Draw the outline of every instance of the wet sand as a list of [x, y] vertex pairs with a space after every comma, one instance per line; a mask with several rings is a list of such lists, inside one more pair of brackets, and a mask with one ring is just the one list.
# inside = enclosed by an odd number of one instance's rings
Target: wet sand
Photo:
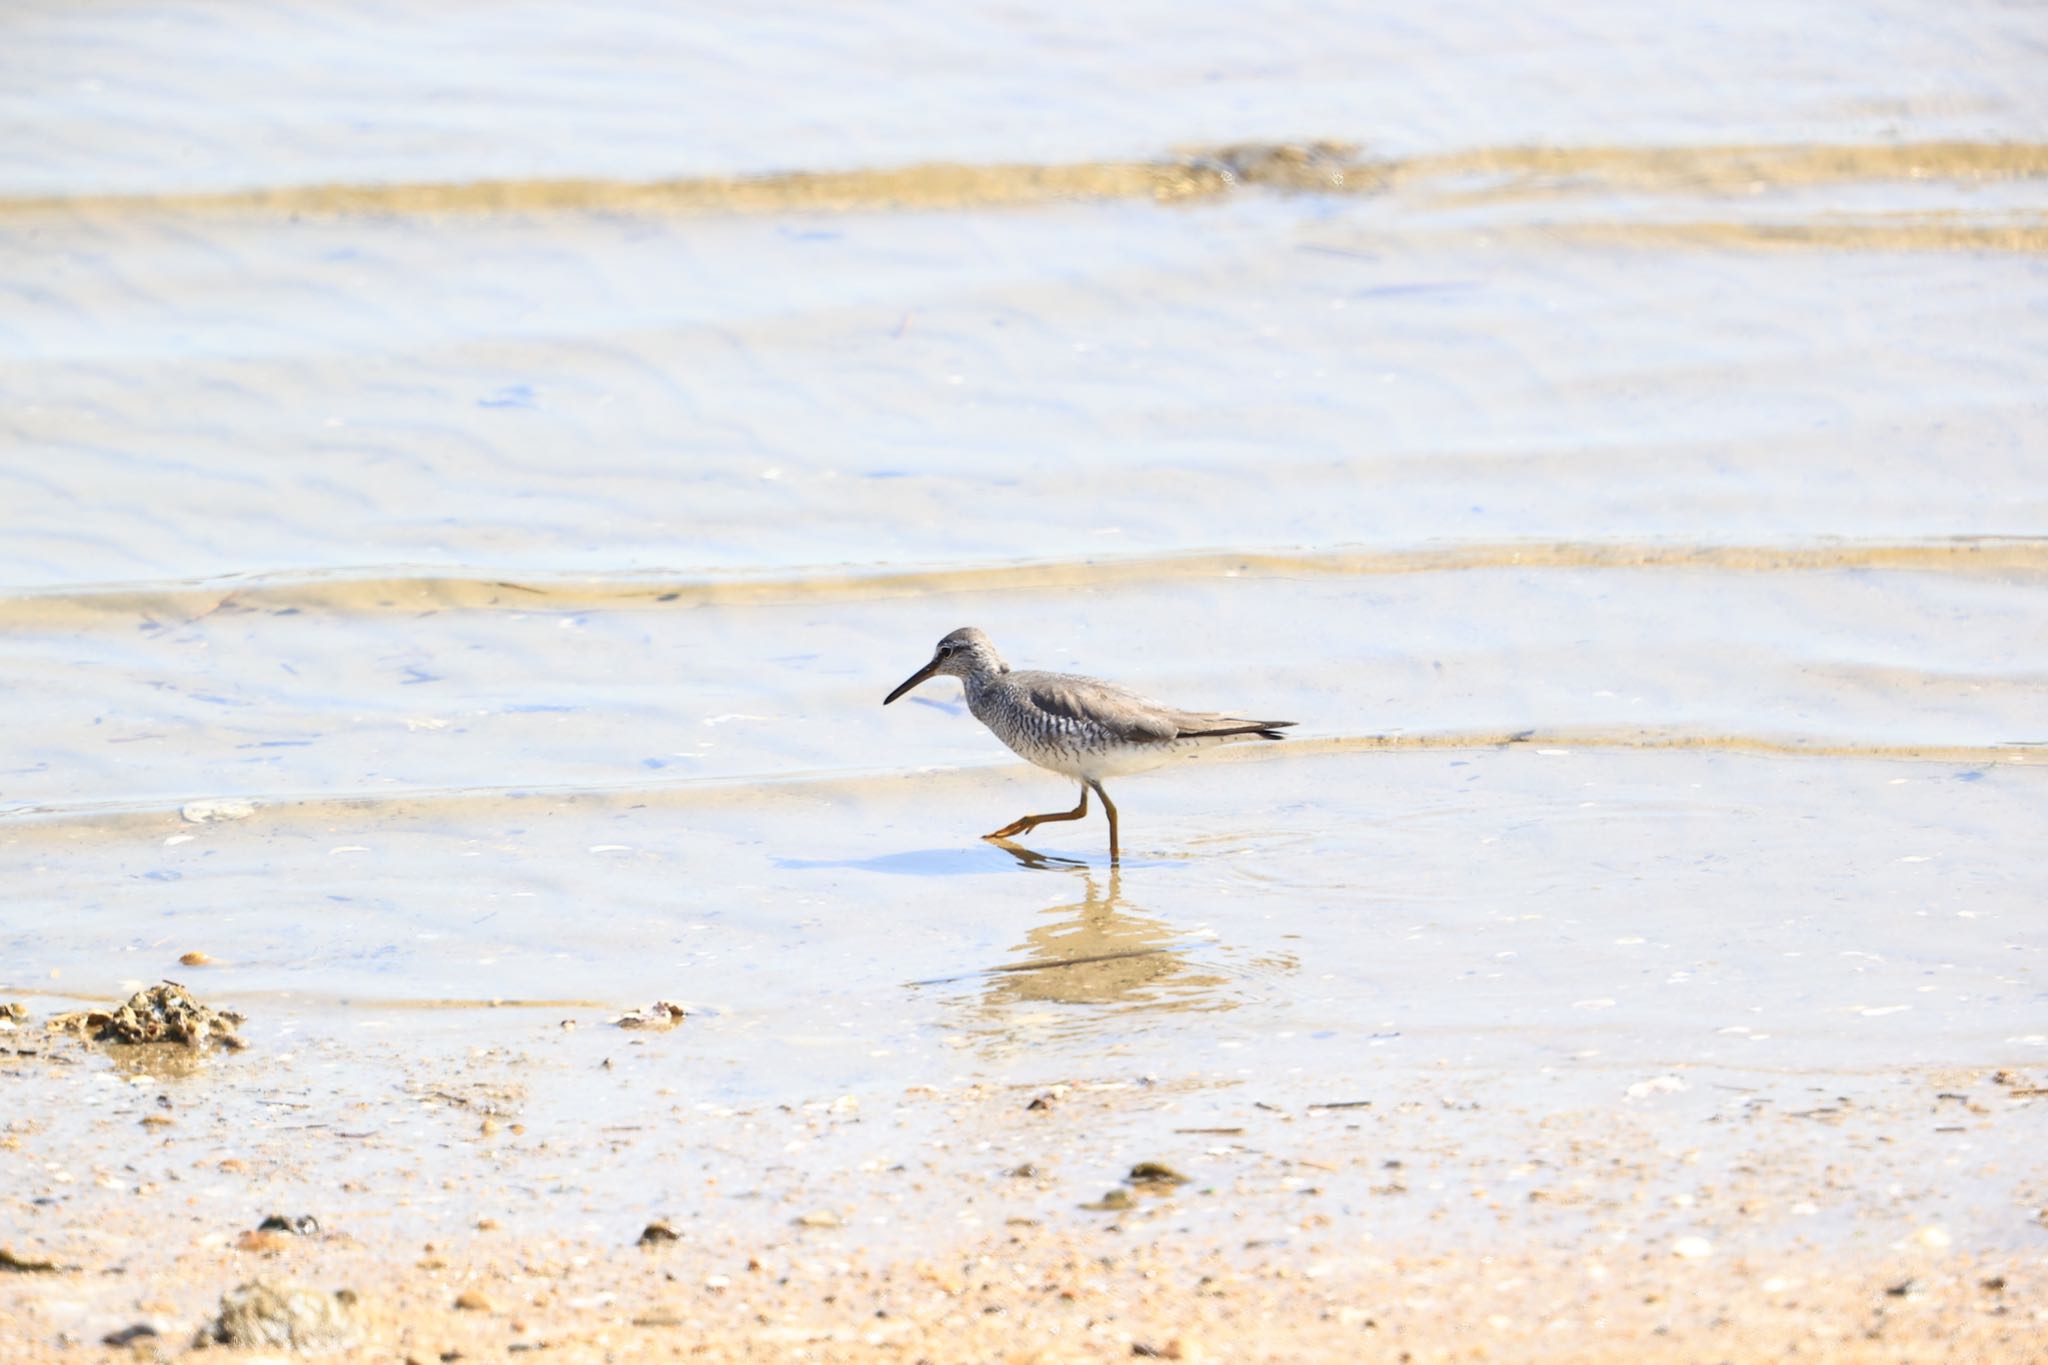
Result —
[[[142, 1047], [97, 1054], [24, 1028], [2, 1036], [9, 1086], [62, 1101], [10, 1118], [1, 1137], [17, 1177], [11, 1252], [58, 1269], [0, 1278], [22, 1361], [91, 1358], [99, 1337], [143, 1323], [178, 1348], [231, 1286], [254, 1278], [353, 1291], [364, 1360], [535, 1349], [563, 1359], [896, 1358], [1105, 1359], [1143, 1346], [1208, 1360], [1407, 1351], [1419, 1358], [1695, 1358], [1702, 1352], [1843, 1359], [2035, 1359], [2042, 1336], [2042, 1258], [2013, 1235], [2043, 1218], [2039, 1073], [1958, 1065], [1783, 1066], [1760, 1030], [1736, 1027], [1675, 1065], [1590, 1046], [1517, 1064], [1527, 1029], [1474, 1056], [1470, 1039], [1389, 1031], [1349, 1066], [1276, 1067], [1243, 1032], [1185, 1017], [1178, 1026], [1225, 1044], [1218, 1061], [1157, 1075], [1144, 1055], [1103, 1058], [1071, 1025], [1087, 1012], [1172, 1011], [1220, 967], [1069, 951], [1094, 963], [928, 985], [964, 1052], [887, 1060], [826, 1001], [783, 1028], [777, 1050], [867, 1054], [886, 1080], [834, 1061], [750, 1077], [718, 1066], [760, 1023], [714, 1008], [661, 1033], [627, 1030], [574, 1001], [459, 1009], [276, 1002], [250, 1026], [251, 1051], [192, 1060]], [[266, 1213], [317, 1220], [309, 1235], [251, 1232]], [[1131, 1181], [1141, 1162], [1163, 1164], [1186, 1183]], [[1658, 1034], [1639, 1001], [1622, 1004], [1640, 1038]], [[1100, 889], [1082, 915], [1127, 917]], [[1854, 1008], [1876, 1030], [1891, 1009]], [[675, 1239], [637, 1244], [654, 1221]]]
[[[0, 1092], [0, 1359], [32, 1363], [177, 1356], [245, 1281], [309, 1285], [356, 1360], [2038, 1360], [2048, 1354], [2042, 811], [2048, 804], [2048, 415], [2041, 406], [2048, 159], [2029, 16], [1995, 5], [1365, 13], [1130, 9], [1078, 23], [1026, 12], [580, 9], [575, 33], [542, 10], [286, 3], [255, 11], [24, 5], [7, 22], [0, 178], [0, 870]], [[881, 695], [958, 625], [985, 627], [1015, 664], [1101, 673], [1179, 703], [1298, 719], [1291, 735], [1115, 784], [1127, 858], [1109, 867], [1100, 820], [1045, 827], [1027, 850], [976, 836], [1072, 794], [1000, 750], [942, 684], [884, 711]], [[44, 1027], [167, 978], [245, 1017], [240, 1052], [109, 1047]], [[615, 1023], [660, 1001], [688, 1011], [667, 1030]]]
[[[230, 1286], [253, 1280], [349, 1291], [347, 1358], [374, 1360], [544, 1352], [547, 1359], [1101, 1360], [1153, 1353], [1179, 1359], [1697, 1359], [1703, 1354], [1855, 1360], [2037, 1359], [2044, 1329], [2042, 1262], [1999, 1231], [2038, 1213], [2039, 1086], [2020, 1074], [1923, 1067], [1851, 1077], [1692, 1065], [1661, 1075], [1598, 1067], [1591, 1082], [1458, 1067], [1373, 1082], [1375, 1098], [1271, 1104], [1287, 1084], [1088, 1077], [1045, 1085], [937, 1084], [779, 1104], [728, 1106], [688, 1102], [689, 1029], [636, 1037], [592, 1020], [565, 1031], [563, 1009], [504, 1011], [479, 1027], [406, 1029], [389, 1093], [346, 1096], [309, 1083], [317, 1071], [362, 1074], [362, 1047], [309, 1040], [297, 1052], [204, 1079], [93, 1071], [59, 1049], [8, 1058], [10, 1085], [66, 1071], [72, 1102], [46, 1120], [12, 1120], [3, 1141], [50, 1197], [19, 1221], [14, 1255], [59, 1267], [0, 1279], [22, 1362], [129, 1357], [97, 1339], [144, 1326], [141, 1353], [182, 1348]], [[318, 1222], [307, 1233], [253, 1232], [257, 1209]], [[1182, 1185], [1129, 1181], [1137, 1161], [1168, 1164]]]

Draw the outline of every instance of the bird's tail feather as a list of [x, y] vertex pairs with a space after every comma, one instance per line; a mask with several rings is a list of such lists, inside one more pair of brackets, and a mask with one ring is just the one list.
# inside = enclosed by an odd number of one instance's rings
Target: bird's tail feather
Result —
[[1212, 725], [1206, 725], [1199, 728], [1184, 727], [1179, 730], [1177, 738], [1198, 738], [1240, 735], [1254, 735], [1271, 740], [1279, 740], [1284, 737], [1278, 732], [1297, 723], [1290, 721], [1223, 721]]

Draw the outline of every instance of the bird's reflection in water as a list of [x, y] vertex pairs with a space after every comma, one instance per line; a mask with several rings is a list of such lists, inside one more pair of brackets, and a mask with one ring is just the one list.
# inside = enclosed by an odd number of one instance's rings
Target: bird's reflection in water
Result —
[[1121, 873], [1113, 864], [1104, 875], [1087, 865], [1041, 855], [1006, 841], [999, 841], [1022, 865], [1073, 877], [1081, 896], [1077, 900], [1047, 907], [1012, 950], [1013, 960], [975, 973], [982, 985], [973, 1000], [976, 1033], [998, 1027], [1007, 1034], [1024, 1025], [1064, 1031], [1100, 1014], [1099, 1010], [1040, 1014], [1032, 1006], [1106, 1006], [1118, 1011], [1230, 1010], [1238, 1003], [1230, 989], [1231, 978], [1194, 959], [1193, 952], [1211, 943], [1131, 905], [1124, 899]]

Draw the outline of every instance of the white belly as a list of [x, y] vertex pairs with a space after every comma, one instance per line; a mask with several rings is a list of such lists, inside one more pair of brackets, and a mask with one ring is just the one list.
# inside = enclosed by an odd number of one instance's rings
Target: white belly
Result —
[[1166, 742], [1154, 744], [1071, 750], [1066, 748], [1011, 745], [1014, 751], [1037, 766], [1083, 781], [1096, 781], [1143, 772], [1161, 766], [1193, 746], [1185, 742]]

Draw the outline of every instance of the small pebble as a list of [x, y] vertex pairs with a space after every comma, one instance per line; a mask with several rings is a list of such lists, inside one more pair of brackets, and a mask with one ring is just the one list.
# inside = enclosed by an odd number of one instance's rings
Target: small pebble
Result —
[[152, 1343], [160, 1336], [155, 1328], [145, 1323], [138, 1323], [121, 1330], [109, 1333], [102, 1337], [102, 1344], [114, 1347], [132, 1347], [142, 1343]]
[[310, 1214], [289, 1216], [275, 1213], [265, 1217], [258, 1225], [258, 1231], [280, 1232], [303, 1237], [317, 1236], [321, 1230], [318, 1220]]
[[1132, 1167], [1127, 1178], [1135, 1184], [1157, 1186], [1173, 1186], [1189, 1183], [1189, 1178], [1167, 1165], [1158, 1162], [1144, 1161], [1136, 1164]]
[[1105, 1193], [1099, 1200], [1082, 1204], [1081, 1208], [1093, 1211], [1115, 1211], [1126, 1210], [1134, 1207], [1136, 1200], [1129, 1190], [1122, 1188], [1116, 1188]]

